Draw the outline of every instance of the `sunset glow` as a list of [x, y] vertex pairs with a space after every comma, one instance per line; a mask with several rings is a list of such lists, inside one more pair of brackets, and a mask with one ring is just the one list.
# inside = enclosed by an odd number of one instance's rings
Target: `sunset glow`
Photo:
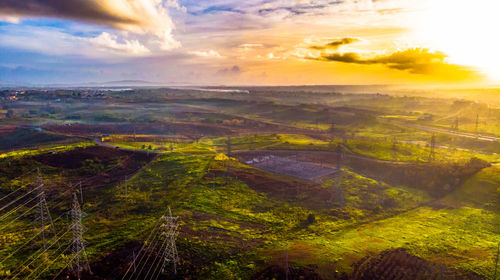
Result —
[[350, 0], [334, 2], [319, 0], [283, 1], [208, 1], [116, 0], [76, 2], [64, 6], [57, 1], [4, 1], [0, 3], [0, 82], [68, 83], [97, 82], [134, 79], [165, 83], [190, 84], [193, 78], [202, 84], [363, 84], [367, 83], [384, 84], [461, 84], [480, 85], [495, 84], [500, 81], [499, 56], [500, 40], [495, 30], [500, 24], [497, 13], [500, 6], [496, 1], [482, 0], [471, 2], [447, 0], [426, 1], [366, 0]]
[[495, 35], [497, 27], [500, 26], [500, 19], [498, 12], [500, 9], [500, 3], [496, 1], [482, 0], [475, 1], [472, 3], [465, 1], [441, 0], [431, 1], [428, 5], [427, 11], [423, 13], [420, 25], [417, 25], [416, 30], [420, 40], [421, 40], [430, 47], [434, 49], [440, 50], [447, 54], [450, 62], [465, 65], [477, 67], [479, 71], [483, 72], [493, 79], [498, 80], [500, 77], [500, 55], [497, 54], [500, 47], [500, 37]]

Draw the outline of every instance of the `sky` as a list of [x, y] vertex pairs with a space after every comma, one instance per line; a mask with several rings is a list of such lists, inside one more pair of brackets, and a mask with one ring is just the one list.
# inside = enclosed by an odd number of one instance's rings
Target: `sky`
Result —
[[0, 84], [64, 84], [129, 80], [140, 80], [173, 85], [291, 85], [346, 84], [465, 85], [484, 86], [500, 84], [500, 39], [496, 34], [500, 19], [496, 14], [500, 7], [500, 2], [488, 0], [256, 0], [247, 1], [228, 0], [0, 0]]

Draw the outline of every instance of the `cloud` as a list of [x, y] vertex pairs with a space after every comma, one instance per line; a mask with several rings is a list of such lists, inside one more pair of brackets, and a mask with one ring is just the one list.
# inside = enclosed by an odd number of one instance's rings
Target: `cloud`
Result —
[[123, 42], [119, 42], [117, 36], [104, 32], [98, 36], [94, 38], [90, 38], [89, 41], [97, 47], [119, 53], [123, 53], [123, 52], [139, 56], [149, 54], [150, 50], [143, 45], [137, 40], [123, 40]]
[[242, 72], [241, 68], [237, 65], [235, 65], [233, 66], [228, 68], [224, 68], [218, 71], [217, 70], [217, 74], [222, 75], [233, 75], [238, 74]]
[[348, 63], [369, 65], [380, 64], [392, 69], [407, 71], [413, 74], [436, 75], [449, 78], [453, 77], [460, 78], [468, 76], [474, 76], [477, 74], [474, 70], [467, 67], [448, 63], [446, 61], [446, 55], [441, 52], [431, 52], [430, 50], [422, 48], [414, 48], [396, 52], [388, 55], [381, 55], [370, 58], [361, 58], [359, 54], [353, 52], [345, 53], [327, 53], [323, 52], [319, 57], [308, 57], [308, 59]]
[[206, 51], [190, 51], [189, 54], [190, 54], [202, 57], [213, 57], [218, 58], [223, 57], [217, 51], [213, 50], [210, 50]]
[[20, 19], [19, 18], [14, 16], [0, 15], [0, 22], [5, 22], [12, 23], [16, 24], [20, 22]]
[[246, 50], [250, 50], [251, 49], [264, 47], [264, 45], [259, 43], [244, 43], [239, 45], [239, 48]]
[[[31, 26], [28, 28], [23, 24], [19, 25], [0, 26], [0, 49], [2, 50], [0, 56], [8, 50], [17, 50], [51, 56], [63, 56], [68, 60], [74, 57], [82, 57], [99, 59], [110, 62], [130, 57], [140, 57], [148, 55], [153, 55], [149, 49], [137, 40], [133, 39], [124, 39], [107, 32], [103, 32], [99, 35], [94, 37], [83, 37], [74, 35], [66, 29], [42, 26]], [[80, 30], [78, 28], [72, 31]]]
[[446, 64], [445, 61], [446, 55], [440, 52], [431, 52], [427, 49], [418, 48], [414, 48], [403, 51], [396, 52], [392, 54], [388, 55], [377, 56], [369, 59], [363, 59], [356, 53], [324, 53], [316, 59], [327, 61], [335, 61], [347, 63], [366, 64], [383, 64], [390, 68], [401, 70], [407, 70], [412, 73], [421, 74], [429, 74], [434, 65], [442, 64]]
[[14, 18], [24, 18], [43, 17], [67, 19], [106, 26], [117, 29], [124, 30], [136, 34], [152, 36], [154, 42], [159, 49], [164, 50], [175, 48], [181, 45], [173, 38], [172, 33], [174, 26], [173, 22], [168, 12], [168, 7], [173, 7], [182, 9], [176, 1], [171, 0], [164, 3], [162, 0], [48, 0], [2, 0], [0, 3], [0, 16]]
[[192, 13], [196, 15], [213, 13], [226, 12], [243, 14], [244, 13], [242, 10], [236, 9], [232, 7], [225, 5], [222, 5], [218, 6], [210, 6], [197, 13]]
[[361, 41], [360, 40], [356, 38], [341, 38], [343, 39], [339, 39], [335, 40], [323, 45], [315, 45], [308, 47], [311, 49], [319, 50], [323, 50], [327, 49], [336, 50], [340, 48], [341, 46], [354, 43], [357, 42]]

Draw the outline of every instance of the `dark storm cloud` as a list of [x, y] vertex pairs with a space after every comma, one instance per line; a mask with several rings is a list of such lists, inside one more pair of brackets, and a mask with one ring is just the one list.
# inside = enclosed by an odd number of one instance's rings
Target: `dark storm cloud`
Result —
[[319, 50], [323, 50], [327, 49], [336, 50], [343, 45], [345, 45], [357, 42], [359, 41], [359, 39], [353, 38], [343, 38], [341, 39], [332, 41], [332, 42], [322, 45], [314, 45], [309, 47], [309, 48]]
[[134, 19], [127, 17], [118, 15], [110, 6], [105, 4], [108, 1], [94, 0], [0, 0], [0, 15], [15, 16], [52, 17], [59, 18], [74, 19], [87, 22], [113, 26], [120, 24], [133, 24], [137, 23]]

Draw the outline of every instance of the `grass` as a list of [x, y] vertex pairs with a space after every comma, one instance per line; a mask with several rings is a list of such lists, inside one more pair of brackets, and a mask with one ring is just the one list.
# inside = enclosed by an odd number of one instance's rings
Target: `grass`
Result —
[[49, 152], [53, 152], [57, 153], [67, 151], [78, 148], [83, 147], [81, 148], [90, 146], [95, 145], [94, 143], [89, 141], [79, 142], [71, 144], [57, 144], [47, 145], [33, 149], [21, 149], [0, 154], [0, 159], [13, 157], [20, 158], [29, 156], [33, 156]]
[[[430, 195], [414, 189], [390, 186], [345, 169], [339, 183], [345, 191], [345, 207], [341, 209], [334, 206], [316, 209], [297, 204], [283, 198], [257, 192], [244, 182], [219, 172], [225, 169], [225, 161], [214, 161], [212, 155], [192, 155], [166, 154], [160, 156], [145, 168], [127, 181], [127, 196], [122, 183], [106, 189], [100, 189], [88, 196], [82, 207], [87, 214], [83, 224], [88, 228], [84, 238], [89, 242], [87, 249], [92, 261], [130, 242], [144, 240], [152, 227], [169, 205], [180, 219], [182, 233], [177, 241], [181, 255], [187, 250], [195, 250], [208, 261], [200, 267], [198, 273], [208, 280], [223, 277], [230, 279], [245, 279], [280, 256], [283, 248], [290, 248], [291, 262], [295, 265], [317, 264], [322, 275], [332, 277], [332, 271], [349, 272], [353, 263], [368, 254], [391, 248], [406, 247], [413, 254], [432, 261], [440, 262], [487, 276], [491, 272], [496, 244], [500, 241], [499, 228], [499, 214], [487, 207], [479, 207], [496, 193], [500, 180], [498, 166], [487, 168], [466, 181], [462, 187], [443, 201], [449, 207], [440, 209], [421, 205], [430, 202]], [[16, 233], [16, 229], [30, 227], [31, 220], [24, 220], [10, 226], [11, 230], [0, 236], [4, 243], [0, 255], [5, 256], [29, 238], [29, 233]], [[271, 136], [296, 145], [307, 145], [308, 138], [292, 135]], [[25, 254], [18, 256], [0, 269], [5, 273], [12, 270]], [[261, 172], [233, 161], [231, 168]], [[330, 179], [322, 182], [322, 187], [329, 189], [336, 186], [336, 180]], [[466, 199], [479, 187], [482, 193], [474, 202]], [[234, 145], [244, 144], [245, 138], [236, 138]], [[63, 265], [58, 263], [49, 269], [54, 272]], [[314, 222], [307, 223], [309, 215], [314, 215]], [[64, 228], [66, 222], [57, 222], [59, 228]], [[267, 143], [268, 138], [262, 137], [259, 143]], [[213, 142], [223, 145], [223, 138]]]

